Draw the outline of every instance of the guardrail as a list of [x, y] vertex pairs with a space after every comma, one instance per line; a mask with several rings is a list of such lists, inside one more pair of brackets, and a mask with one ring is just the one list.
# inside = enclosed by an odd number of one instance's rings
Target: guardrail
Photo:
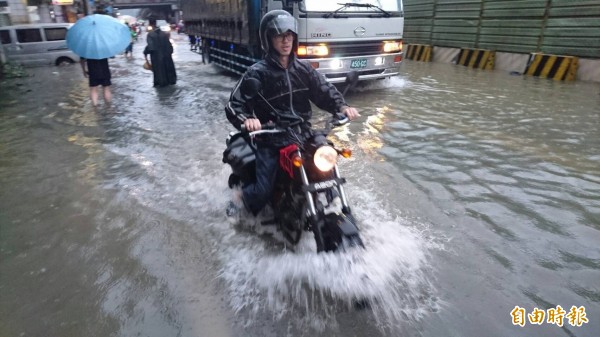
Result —
[[456, 64], [466, 66], [471, 68], [475, 68], [489, 70], [493, 70], [495, 61], [495, 51], [480, 49], [468, 49], [462, 48], [459, 53]]
[[546, 78], [550, 78], [555, 80], [574, 81], [576, 78], [578, 63], [578, 58], [573, 56], [562, 56], [537, 53], [532, 53], [524, 73], [526, 75]]
[[410, 44], [406, 46], [405, 58], [411, 60], [426, 62], [431, 62], [432, 56], [432, 46], [428, 45], [416, 44]]

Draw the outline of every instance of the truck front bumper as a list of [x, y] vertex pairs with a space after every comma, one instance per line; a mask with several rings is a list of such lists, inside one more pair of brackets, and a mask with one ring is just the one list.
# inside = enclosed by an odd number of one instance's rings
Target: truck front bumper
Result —
[[399, 69], [402, 58], [402, 53], [396, 53], [392, 54], [383, 54], [358, 57], [350, 57], [307, 59], [311, 64], [315, 68], [326, 77], [327, 80], [332, 83], [339, 83], [344, 82], [347, 74], [352, 71], [356, 71], [359, 75], [359, 80], [371, 80], [384, 78], [394, 76], [399, 74]]

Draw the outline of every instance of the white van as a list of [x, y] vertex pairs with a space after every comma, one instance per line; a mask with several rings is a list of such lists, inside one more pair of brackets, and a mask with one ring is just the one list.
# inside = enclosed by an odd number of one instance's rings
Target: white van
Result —
[[14, 62], [24, 65], [61, 65], [61, 64], [78, 62], [80, 57], [67, 48], [66, 39], [67, 30], [74, 24], [66, 23], [39, 23], [37, 24], [30, 24], [0, 27], [0, 41], [5, 50], [5, 54], [8, 60]]

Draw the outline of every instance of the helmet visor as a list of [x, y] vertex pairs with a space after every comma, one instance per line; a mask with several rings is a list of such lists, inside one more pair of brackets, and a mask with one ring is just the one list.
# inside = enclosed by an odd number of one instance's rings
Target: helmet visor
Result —
[[292, 31], [293, 33], [297, 33], [296, 22], [293, 16], [287, 15], [277, 15], [274, 19], [269, 22], [268, 23], [267, 29], [272, 32], [276, 35], [284, 33], [288, 31]]

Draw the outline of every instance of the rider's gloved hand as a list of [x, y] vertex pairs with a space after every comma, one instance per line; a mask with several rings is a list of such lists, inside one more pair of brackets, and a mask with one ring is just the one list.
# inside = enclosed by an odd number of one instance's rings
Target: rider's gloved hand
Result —
[[350, 120], [352, 120], [358, 117], [360, 117], [360, 114], [359, 114], [357, 109], [349, 106], [344, 106], [341, 110], [341, 112], [347, 116]]
[[261, 123], [258, 119], [254, 118], [249, 118], [244, 121], [244, 123], [245, 129], [249, 132], [251, 132], [261, 130]]

